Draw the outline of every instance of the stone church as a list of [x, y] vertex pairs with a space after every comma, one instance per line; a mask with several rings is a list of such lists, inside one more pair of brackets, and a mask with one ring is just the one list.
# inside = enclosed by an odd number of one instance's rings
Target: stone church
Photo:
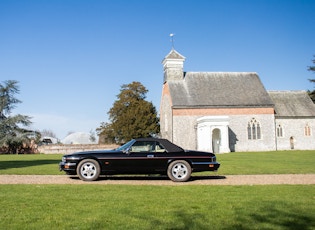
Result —
[[173, 49], [162, 61], [164, 69], [164, 78], [160, 108], [160, 116], [161, 136], [187, 149], [204, 150], [219, 153], [246, 151], [267, 151], [296, 149], [300, 150], [315, 149], [315, 106], [309, 97], [306, 91], [266, 91], [257, 73], [251, 72], [183, 72], [185, 57]]

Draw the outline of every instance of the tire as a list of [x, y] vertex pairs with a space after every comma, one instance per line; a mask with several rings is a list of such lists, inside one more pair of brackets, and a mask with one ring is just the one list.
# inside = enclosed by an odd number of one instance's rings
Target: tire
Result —
[[175, 182], [185, 182], [189, 180], [191, 176], [191, 168], [190, 164], [186, 161], [182, 160], [177, 160], [170, 163], [167, 170], [167, 174], [170, 179]]
[[77, 174], [81, 180], [86, 181], [92, 181], [97, 180], [100, 174], [100, 167], [99, 163], [95, 160], [91, 159], [83, 159], [79, 164], [77, 168]]

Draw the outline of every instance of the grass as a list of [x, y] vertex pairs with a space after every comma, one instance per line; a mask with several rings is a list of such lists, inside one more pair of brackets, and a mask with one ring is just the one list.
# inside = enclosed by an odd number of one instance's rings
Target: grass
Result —
[[58, 154], [36, 154], [14, 155], [10, 155], [4, 154], [6, 155], [0, 155], [0, 174], [28, 175], [63, 175], [64, 173], [59, 172], [58, 164], [61, 160], [62, 155]]
[[0, 213], [1, 229], [147, 229], [238, 229], [315, 229], [315, 185], [283, 185], [261, 186], [197, 186], [193, 185], [181, 186], [140, 186], [118, 185], [0, 185], [0, 202], [1, 206]]
[[[168, 186], [109, 185], [88, 184], [82, 185], [0, 185], [0, 229], [117, 229], [196, 229], [200, 230], [211, 229], [239, 229], [243, 230], [256, 229], [293, 229], [315, 230], [315, 185], [216, 186], [196, 185]], [[282, 151], [276, 152], [235, 153], [216, 155], [221, 165], [218, 174], [222, 175], [237, 174], [268, 174], [297, 173], [315, 173], [315, 151]], [[0, 155], [0, 174], [64, 175], [64, 173], [58, 171], [58, 164], [62, 155], [49, 155], [37, 154], [35, 155]]]
[[220, 154], [217, 155], [217, 159], [221, 164], [219, 171], [220, 174], [228, 175], [257, 174], [302, 174], [315, 173], [315, 151], [313, 150], [311, 151], [285, 151], [263, 152], [255, 152]]
[[[279, 151], [277, 152], [263, 152], [239, 153], [217, 154], [217, 159], [221, 164], [221, 166], [216, 174], [223, 175], [258, 174], [302, 174], [315, 173], [315, 151]], [[63, 175], [64, 173], [58, 171], [58, 163], [60, 162], [62, 155], [58, 154], [36, 154], [34, 155], [0, 155], [0, 174], [37, 175]], [[205, 173], [198, 173], [198, 175], [202, 174], [209, 175], [209, 171]]]

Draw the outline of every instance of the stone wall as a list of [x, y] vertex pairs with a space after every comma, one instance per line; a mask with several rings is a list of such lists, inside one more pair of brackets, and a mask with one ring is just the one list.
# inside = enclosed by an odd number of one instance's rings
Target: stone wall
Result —
[[[241, 114], [239, 115], [229, 115], [227, 119], [229, 123], [228, 126], [229, 132], [225, 133], [229, 135], [229, 145], [230, 151], [235, 152], [262, 151], [272, 151], [276, 150], [275, 139], [275, 123], [273, 114]], [[201, 116], [188, 115], [190, 116], [174, 116], [172, 121], [173, 129], [173, 142], [178, 145], [185, 149], [196, 150], [200, 150], [197, 145], [198, 141], [197, 130], [197, 119], [202, 118]], [[247, 127], [249, 122], [252, 118], [256, 118], [261, 126], [261, 139], [257, 140], [248, 140]], [[210, 133], [208, 139], [209, 142], [212, 142], [212, 131], [214, 130], [209, 130]], [[226, 137], [221, 136], [221, 141]], [[220, 135], [226, 134], [221, 132]]]
[[[291, 149], [302, 150], [315, 150], [314, 131], [315, 123], [315, 119], [307, 118], [304, 119], [300, 118], [298, 119], [277, 119], [276, 122], [276, 126], [281, 125], [282, 129], [283, 136], [277, 138], [277, 149], [280, 150], [287, 150]], [[305, 126], [308, 125], [311, 129], [311, 131], [310, 136], [306, 136], [304, 132]], [[292, 136], [293, 139], [292, 144], [290, 140]]]
[[37, 151], [38, 153], [49, 154], [70, 154], [76, 152], [94, 150], [107, 150], [114, 149], [118, 147], [117, 145], [108, 145], [88, 144], [64, 144], [60, 145], [56, 144], [52, 144], [50, 145], [45, 145], [39, 146], [37, 147]]

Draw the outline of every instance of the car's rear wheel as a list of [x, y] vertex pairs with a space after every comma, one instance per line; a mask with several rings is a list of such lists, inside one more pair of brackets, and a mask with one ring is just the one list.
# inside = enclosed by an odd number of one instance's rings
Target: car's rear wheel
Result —
[[95, 160], [91, 159], [83, 159], [79, 164], [77, 168], [77, 173], [80, 179], [86, 181], [92, 181], [97, 180], [100, 174], [100, 167], [99, 163]]
[[184, 182], [189, 180], [191, 175], [191, 168], [190, 164], [186, 161], [182, 160], [178, 160], [170, 163], [168, 167], [167, 174], [170, 179], [175, 182]]

